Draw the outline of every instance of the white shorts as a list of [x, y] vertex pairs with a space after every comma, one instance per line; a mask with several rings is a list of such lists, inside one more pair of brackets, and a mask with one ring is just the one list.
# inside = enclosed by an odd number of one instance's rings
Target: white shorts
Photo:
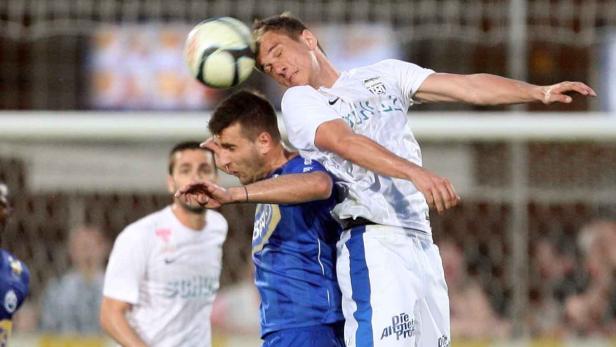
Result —
[[428, 236], [417, 236], [416, 231], [395, 227], [379, 225], [367, 225], [357, 227], [344, 231], [338, 244], [337, 275], [342, 294], [343, 312], [346, 320], [344, 332], [347, 347], [389, 346], [419, 346], [444, 347], [450, 345], [450, 324], [448, 291], [445, 281], [441, 258], [437, 247]]

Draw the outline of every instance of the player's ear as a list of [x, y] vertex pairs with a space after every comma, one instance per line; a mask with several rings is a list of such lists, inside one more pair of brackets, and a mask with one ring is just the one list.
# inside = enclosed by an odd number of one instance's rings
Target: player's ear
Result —
[[301, 38], [312, 51], [318, 47], [318, 42], [316, 37], [310, 30], [306, 29], [301, 33]]
[[176, 193], [175, 192], [175, 186], [174, 181], [171, 175], [168, 175], [167, 178], [167, 184], [168, 192], [172, 194]]
[[267, 132], [266, 131], [262, 131], [256, 138], [256, 142], [258, 149], [261, 154], [264, 154], [270, 151], [274, 144], [271, 135]]

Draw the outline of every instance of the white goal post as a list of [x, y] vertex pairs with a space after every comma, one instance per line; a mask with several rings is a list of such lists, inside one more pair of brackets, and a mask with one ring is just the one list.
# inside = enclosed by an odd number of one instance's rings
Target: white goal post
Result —
[[[210, 112], [94, 112], [47, 111], [43, 112], [0, 112], [0, 141], [65, 141], [69, 140], [142, 142], [140, 141], [173, 140], [185, 138], [203, 138], [208, 135], [207, 122], [210, 116]], [[409, 115], [412, 129], [419, 140], [512, 141], [538, 140], [543, 141], [573, 141], [616, 140], [616, 116], [604, 113], [570, 113], [564, 114], [548, 113], [458, 112], [422, 112]], [[279, 122], [285, 137], [283, 121], [279, 118]]]

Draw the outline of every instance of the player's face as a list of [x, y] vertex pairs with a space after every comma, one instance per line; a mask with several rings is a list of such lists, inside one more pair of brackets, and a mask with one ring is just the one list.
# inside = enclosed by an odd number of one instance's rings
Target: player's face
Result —
[[228, 173], [237, 177], [242, 184], [248, 184], [256, 181], [262, 178], [267, 174], [264, 160], [260, 154], [256, 143], [244, 135], [238, 122], [222, 130], [216, 140], [220, 149], [217, 156], [218, 166]]
[[8, 197], [8, 190], [5, 185], [0, 183], [0, 231], [3, 229], [6, 224], [8, 220], [8, 218], [12, 209], [9, 202]]
[[[212, 154], [207, 151], [199, 149], [187, 149], [175, 153], [173, 159], [173, 166], [172, 173], [168, 178], [168, 190], [172, 194], [180, 188], [190, 183], [201, 182], [205, 180], [216, 181], [216, 173]], [[175, 198], [176, 203], [191, 211], [198, 212], [202, 212], [204, 209], [200, 207], [193, 207], [184, 203], [181, 199]]]
[[[295, 40], [283, 33], [279, 33], [274, 31], [264, 33], [260, 40], [260, 47], [258, 60], [263, 67], [263, 71], [281, 85], [287, 87], [311, 84], [312, 76], [318, 65], [314, 52], [316, 45], [316, 40], [311, 41], [314, 36], [307, 31], [296, 40]], [[309, 35], [307, 40], [305, 35]]]

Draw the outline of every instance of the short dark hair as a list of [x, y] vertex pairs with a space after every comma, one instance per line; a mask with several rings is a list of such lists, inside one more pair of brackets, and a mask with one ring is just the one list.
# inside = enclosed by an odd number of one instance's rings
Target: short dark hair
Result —
[[214, 111], [208, 125], [210, 132], [214, 135], [219, 135], [225, 129], [237, 123], [241, 124], [242, 134], [253, 142], [261, 132], [267, 132], [275, 142], [280, 142], [281, 138], [277, 123], [277, 118], [276, 113], [271, 103], [262, 95], [254, 91], [244, 90], [240, 90], [230, 95], [219, 104]]
[[[298, 41], [304, 30], [308, 30], [308, 27], [299, 19], [293, 16], [288, 12], [284, 12], [284, 13], [263, 19], [256, 19], [253, 24], [253, 35], [256, 45], [255, 57], [259, 58], [260, 43], [262, 36], [266, 33], [272, 31], [282, 33], [294, 40]], [[262, 71], [263, 69], [257, 58], [257, 68]], [[319, 42], [318, 44], [319, 49], [323, 50]]]
[[177, 144], [173, 147], [169, 153], [168, 170], [169, 175], [173, 175], [173, 170], [175, 163], [175, 154], [187, 150], [202, 150], [210, 155], [212, 159], [212, 163], [215, 168], [214, 156], [211, 150], [204, 148], [200, 147], [200, 143], [196, 141], [186, 141]]

